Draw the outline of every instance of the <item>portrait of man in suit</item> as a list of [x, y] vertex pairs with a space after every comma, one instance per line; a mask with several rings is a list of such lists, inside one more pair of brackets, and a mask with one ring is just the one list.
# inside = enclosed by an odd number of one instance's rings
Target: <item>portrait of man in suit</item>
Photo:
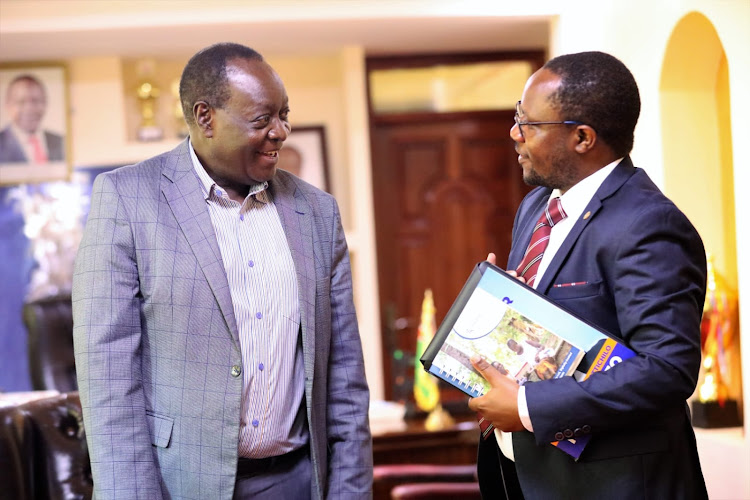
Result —
[[[619, 59], [599, 51], [556, 56], [530, 77], [518, 102], [511, 134], [525, 183], [536, 187], [523, 200], [516, 214], [507, 271], [556, 303], [606, 331], [637, 354], [608, 370], [598, 372], [581, 381], [570, 377], [528, 383], [521, 387], [502, 375], [482, 358], [471, 359], [474, 366], [490, 383], [493, 389], [483, 396], [471, 399], [468, 405], [496, 428], [479, 442], [478, 475], [483, 498], [535, 499], [542, 498], [659, 498], [706, 499], [707, 494], [686, 399], [695, 391], [701, 359], [700, 324], [706, 289], [706, 256], [701, 238], [688, 219], [630, 159], [641, 101], [634, 76]], [[550, 442], [591, 436], [577, 462]], [[497, 258], [491, 253], [487, 259], [494, 264]]]
[[330, 195], [278, 167], [279, 153], [290, 134], [288, 96], [281, 78], [257, 51], [235, 43], [218, 43], [196, 53], [184, 67], [179, 92], [190, 136], [170, 152], [96, 176], [85, 233], [77, 255], [73, 285], [74, 340], [77, 374], [96, 498], [205, 499], [279, 499], [370, 498], [372, 486], [372, 446], [368, 418], [369, 394], [353, 300], [349, 255], [337, 201]]
[[42, 164], [65, 161], [64, 137], [61, 135], [41, 127], [47, 110], [48, 100], [47, 92], [42, 81], [32, 74], [24, 73], [12, 79], [7, 87], [3, 102], [3, 112], [9, 122], [0, 132], [0, 163], [23, 163]]

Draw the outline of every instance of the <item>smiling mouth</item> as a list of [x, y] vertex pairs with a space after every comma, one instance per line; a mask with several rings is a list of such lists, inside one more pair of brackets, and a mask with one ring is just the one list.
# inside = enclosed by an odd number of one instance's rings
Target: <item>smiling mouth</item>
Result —
[[279, 151], [277, 150], [274, 151], [262, 152], [259, 154], [266, 156], [270, 158], [277, 158], [278, 156]]

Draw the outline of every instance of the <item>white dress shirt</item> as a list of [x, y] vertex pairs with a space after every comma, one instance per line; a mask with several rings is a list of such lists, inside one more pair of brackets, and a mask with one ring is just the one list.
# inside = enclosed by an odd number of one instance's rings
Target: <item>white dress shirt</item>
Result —
[[264, 458], [287, 453], [305, 444], [308, 438], [304, 412], [300, 412], [304, 391], [304, 369], [300, 336], [300, 315], [297, 276], [291, 254], [277, 210], [267, 189], [268, 182], [253, 186], [242, 204], [230, 199], [225, 191], [213, 181], [201, 164], [190, 143], [190, 148], [194, 169], [203, 190], [228, 280], [233, 307], [239, 333], [242, 362], [243, 389], [240, 421], [239, 456], [249, 458]]
[[[563, 194], [558, 189], [552, 190], [549, 200], [559, 197], [567, 217], [553, 226], [551, 229], [549, 241], [541, 260], [533, 286], [535, 288], [542, 278], [550, 263], [577, 221], [582, 215], [585, 208], [601, 185], [623, 158], [619, 158], [580, 181]], [[517, 402], [520, 419], [527, 430], [533, 433], [533, 427], [525, 395], [525, 386], [520, 386]], [[497, 442], [504, 455], [511, 460], [514, 460], [512, 441], [512, 434], [494, 429]]]

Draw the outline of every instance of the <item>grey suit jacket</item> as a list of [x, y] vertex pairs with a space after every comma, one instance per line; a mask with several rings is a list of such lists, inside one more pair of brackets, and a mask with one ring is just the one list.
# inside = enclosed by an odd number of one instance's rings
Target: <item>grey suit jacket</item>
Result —
[[[241, 365], [239, 339], [227, 279], [209, 213], [191, 162], [187, 140], [172, 151], [143, 162], [99, 175], [94, 184], [89, 217], [77, 257], [73, 287], [74, 337], [78, 382], [97, 498], [231, 498], [235, 482], [239, 430], [242, 377], [232, 375], [232, 366]], [[279, 169], [269, 188], [280, 215], [298, 276], [305, 375], [305, 397], [313, 473], [313, 498], [364, 498], [371, 496], [372, 454], [368, 418], [369, 395], [353, 301], [348, 253], [336, 201], [329, 195]]]
[[[0, 163], [18, 163], [29, 162], [25, 155], [21, 145], [9, 126], [0, 131]], [[57, 134], [45, 130], [44, 134], [48, 155], [49, 162], [62, 161], [65, 159], [64, 142], [63, 137]]]

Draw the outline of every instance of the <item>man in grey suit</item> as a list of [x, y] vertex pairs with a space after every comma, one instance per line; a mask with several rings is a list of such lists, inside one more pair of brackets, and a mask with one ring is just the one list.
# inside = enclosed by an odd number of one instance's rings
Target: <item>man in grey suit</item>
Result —
[[64, 145], [63, 136], [40, 128], [47, 106], [47, 99], [45, 90], [41, 81], [29, 74], [23, 74], [13, 79], [8, 86], [5, 98], [5, 111], [10, 119], [11, 123], [0, 131], [0, 163], [34, 163], [38, 164], [64, 160]]
[[372, 482], [372, 453], [368, 419], [369, 395], [353, 301], [348, 253], [337, 204], [331, 196], [276, 167], [280, 148], [290, 132], [288, 99], [282, 80], [257, 52], [241, 45], [225, 43], [205, 48], [190, 59], [183, 72], [179, 90], [191, 136], [169, 153], [98, 176], [92, 193], [91, 210], [77, 258], [73, 289], [74, 333], [77, 373], [97, 498], [241, 499], [370, 498]]

